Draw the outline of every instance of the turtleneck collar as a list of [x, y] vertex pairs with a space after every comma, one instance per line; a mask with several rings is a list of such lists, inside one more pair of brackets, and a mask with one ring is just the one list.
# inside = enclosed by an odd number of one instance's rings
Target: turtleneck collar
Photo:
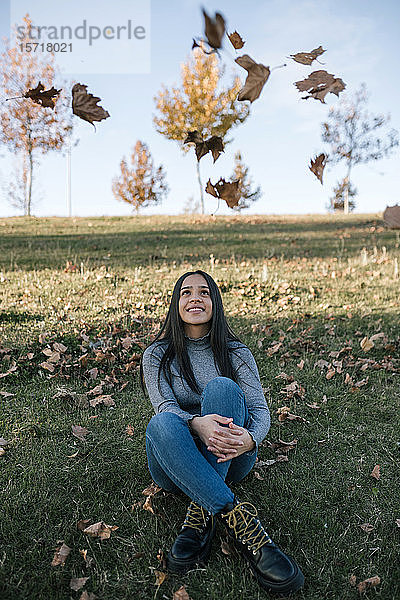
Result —
[[196, 348], [205, 347], [209, 345], [210, 341], [210, 330], [207, 334], [199, 338], [192, 338], [184, 334], [184, 336], [188, 343], [192, 344], [196, 346]]

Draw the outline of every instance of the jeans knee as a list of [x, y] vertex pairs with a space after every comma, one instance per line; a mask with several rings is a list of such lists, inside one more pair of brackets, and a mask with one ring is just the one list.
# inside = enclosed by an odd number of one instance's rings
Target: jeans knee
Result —
[[227, 377], [222, 376], [218, 376], [209, 381], [204, 388], [203, 395], [207, 388], [207, 392], [225, 393], [228, 391], [239, 393], [241, 396], [245, 396], [243, 392], [239, 385], [231, 379]]
[[152, 416], [146, 428], [146, 438], [149, 434], [149, 436], [156, 440], [167, 437], [173, 432], [176, 425], [180, 425], [184, 422], [177, 414], [169, 412], [162, 412], [156, 414]]

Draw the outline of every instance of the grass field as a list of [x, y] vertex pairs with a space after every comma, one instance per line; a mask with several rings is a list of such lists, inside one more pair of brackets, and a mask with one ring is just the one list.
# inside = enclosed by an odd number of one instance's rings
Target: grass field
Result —
[[[200, 268], [212, 274], [221, 289], [229, 324], [255, 355], [272, 418], [272, 427], [259, 452], [260, 462], [278, 456], [269, 442], [298, 440], [285, 462], [255, 468], [234, 490], [241, 499], [254, 503], [269, 534], [284, 550], [298, 559], [307, 581], [297, 598], [311, 600], [358, 598], [357, 583], [377, 575], [381, 583], [367, 589], [364, 598], [400, 599], [400, 441], [399, 410], [400, 404], [399, 249], [394, 232], [385, 230], [379, 215], [340, 216], [152, 217], [73, 219], [0, 219], [0, 362], [0, 434], [7, 442], [0, 457], [2, 496], [0, 528], [0, 598], [37, 600], [81, 598], [83, 588], [101, 600], [168, 599], [184, 583], [192, 600], [251, 599], [267, 598], [236, 551], [222, 553], [223, 530], [219, 527], [208, 568], [194, 570], [184, 577], [168, 576], [160, 585], [163, 560], [179, 529], [188, 503], [187, 498], [160, 492], [150, 498], [154, 512], [143, 509], [143, 491], [150, 483], [143, 436], [153, 408], [139, 387], [138, 368], [141, 353], [157, 331], [167, 309], [174, 281], [185, 271]], [[76, 527], [81, 519], [118, 526], [107, 540], [90, 537]], [[72, 549], [63, 566], [51, 566], [56, 549], [63, 542]], [[81, 591], [70, 590], [71, 578], [89, 577]], [[88, 429], [82, 440], [72, 434], [73, 425]], [[380, 464], [380, 479], [370, 476], [375, 466]], [[277, 409], [286, 406], [281, 419]]]

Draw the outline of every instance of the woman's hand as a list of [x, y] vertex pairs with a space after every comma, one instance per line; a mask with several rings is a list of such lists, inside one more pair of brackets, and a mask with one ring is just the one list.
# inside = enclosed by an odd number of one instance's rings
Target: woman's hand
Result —
[[[254, 449], [255, 443], [246, 429], [238, 426], [233, 423], [233, 419], [216, 414], [211, 414], [201, 417], [196, 417], [191, 420], [191, 424], [192, 428], [211, 452], [218, 457], [218, 462], [224, 462], [236, 457], [245, 452]], [[229, 425], [229, 429], [226, 427], [221, 427], [219, 424]]]

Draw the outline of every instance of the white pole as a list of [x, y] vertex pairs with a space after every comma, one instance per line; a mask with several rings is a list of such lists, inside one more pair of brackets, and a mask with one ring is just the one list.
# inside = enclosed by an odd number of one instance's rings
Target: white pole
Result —
[[70, 137], [67, 152], [67, 209], [68, 217], [72, 217], [71, 193], [71, 139]]

